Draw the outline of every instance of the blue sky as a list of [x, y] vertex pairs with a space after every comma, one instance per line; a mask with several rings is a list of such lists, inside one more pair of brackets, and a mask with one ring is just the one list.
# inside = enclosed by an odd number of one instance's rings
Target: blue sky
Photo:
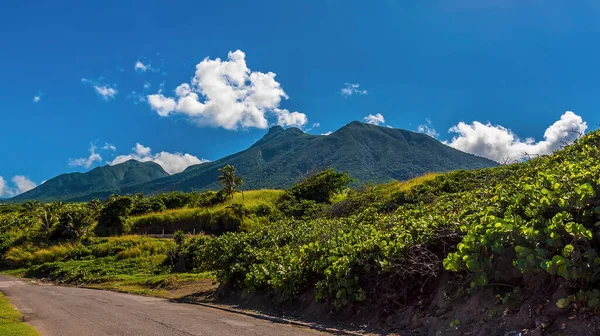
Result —
[[[105, 0], [101, 1], [11, 2], [3, 5], [0, 14], [0, 94], [3, 104], [0, 117], [0, 197], [17, 193], [63, 172], [87, 171], [96, 166], [132, 158], [157, 161], [173, 173], [192, 163], [217, 159], [246, 148], [263, 135], [271, 124], [296, 125], [315, 135], [333, 131], [353, 120], [365, 120], [398, 128], [427, 132], [454, 147], [498, 160], [524, 150], [551, 152], [567, 129], [592, 130], [600, 123], [599, 76], [600, 48], [596, 42], [600, 34], [600, 5], [593, 1], [355, 1], [350, 0], [186, 2]], [[96, 147], [90, 155], [90, 144]]]

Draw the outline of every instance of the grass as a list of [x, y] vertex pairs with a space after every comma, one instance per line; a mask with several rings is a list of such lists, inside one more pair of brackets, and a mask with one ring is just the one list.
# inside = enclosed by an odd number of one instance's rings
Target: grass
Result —
[[104, 277], [101, 282], [87, 285], [86, 287], [123, 292], [161, 297], [170, 297], [170, 292], [178, 290], [185, 284], [207, 280], [211, 283], [215, 282], [215, 277], [214, 273], [204, 272], [202, 273], [183, 273], [155, 275], [126, 275], [122, 274], [118, 275]]
[[10, 249], [4, 256], [6, 260], [10, 261], [19, 266], [30, 265], [36, 265], [53, 262], [71, 260], [78, 260], [111, 256], [116, 256], [117, 260], [164, 254], [170, 247], [174, 246], [174, 242], [167, 239], [160, 239], [137, 235], [128, 235], [124, 236], [105, 238], [91, 238], [86, 244], [78, 243], [66, 243], [54, 245], [47, 248], [41, 248], [29, 245], [18, 246]]
[[187, 208], [170, 210], [158, 213], [153, 213], [129, 218], [127, 225], [130, 231], [142, 234], [146, 233], [153, 234], [157, 234], [165, 230], [165, 233], [172, 233], [176, 230], [182, 230], [185, 232], [202, 231], [210, 233], [217, 233], [225, 231], [232, 231], [236, 230], [240, 227], [252, 227], [256, 219], [251, 216], [244, 218], [243, 222], [232, 213], [228, 208], [231, 204], [241, 204], [251, 213], [262, 205], [273, 207], [278, 198], [284, 193], [280, 190], [273, 190], [266, 189], [262, 190], [245, 191], [242, 197], [242, 193], [236, 193], [232, 199], [228, 199], [223, 203], [211, 207], [195, 208]]
[[15, 309], [6, 297], [0, 292], [0, 335], [7, 336], [30, 336], [39, 335], [37, 331], [31, 326], [23, 322], [22, 321], [23, 315]]

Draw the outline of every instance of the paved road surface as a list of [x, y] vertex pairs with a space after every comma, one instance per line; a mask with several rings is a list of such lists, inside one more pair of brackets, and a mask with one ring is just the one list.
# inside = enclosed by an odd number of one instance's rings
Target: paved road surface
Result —
[[283, 324], [279, 324], [246, 316], [191, 304], [175, 303], [163, 299], [96, 290], [35, 284], [30, 281], [0, 275], [0, 289], [24, 315], [26, 321], [32, 325], [44, 336], [88, 336], [104, 335], [159, 336], [221, 335], [326, 335], [313, 330]]

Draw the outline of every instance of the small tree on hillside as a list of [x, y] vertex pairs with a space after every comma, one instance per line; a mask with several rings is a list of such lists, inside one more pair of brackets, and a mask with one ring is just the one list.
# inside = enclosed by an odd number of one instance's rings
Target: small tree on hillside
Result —
[[226, 165], [226, 166], [218, 170], [223, 174], [217, 178], [222, 185], [222, 190], [228, 197], [229, 195], [232, 199], [239, 186], [243, 185], [243, 181], [241, 177], [235, 175], [236, 170], [237, 170], [234, 166], [230, 165]]

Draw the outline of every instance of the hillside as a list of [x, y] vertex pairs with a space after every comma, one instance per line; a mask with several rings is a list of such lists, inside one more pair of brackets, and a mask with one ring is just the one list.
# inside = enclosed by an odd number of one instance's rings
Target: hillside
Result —
[[369, 182], [378, 183], [394, 180], [405, 180], [431, 172], [442, 172], [464, 169], [473, 169], [496, 166], [496, 162], [459, 151], [445, 145], [430, 136], [405, 130], [382, 127], [353, 121], [330, 135], [310, 135], [296, 128], [284, 129], [278, 126], [272, 127], [265, 136], [248, 149], [213, 162], [192, 166], [179, 174], [168, 175], [162, 171], [150, 174], [145, 170], [134, 174], [133, 165], [129, 175], [135, 175], [129, 178], [122, 173], [112, 172], [118, 166], [97, 168], [86, 174], [70, 174], [62, 175], [14, 199], [18, 200], [35, 199], [87, 200], [108, 197], [111, 193], [132, 194], [138, 193], [151, 194], [178, 190], [183, 191], [218, 189], [217, 178], [220, 174], [218, 169], [228, 164], [234, 165], [244, 180], [244, 189], [282, 189], [315, 172], [330, 167], [343, 172], [348, 172], [360, 184]]
[[353, 122], [327, 136], [307, 134], [296, 128], [284, 129], [278, 126], [272, 127], [264, 137], [246, 150], [213, 162], [189, 167], [184, 172], [137, 186], [123, 189], [124, 194], [137, 192], [154, 193], [175, 190], [189, 191], [196, 190], [217, 189], [218, 168], [228, 164], [234, 165], [244, 179], [245, 189], [284, 188], [288, 187], [303, 177], [320, 170], [331, 167], [339, 171], [347, 172], [360, 183], [372, 182], [377, 183], [393, 180], [405, 180], [431, 172], [443, 172], [461, 169], [473, 169], [496, 166], [495, 162], [453, 149], [426, 135], [409, 131], [376, 126], [358, 122]]
[[120, 164], [112, 166], [105, 166], [96, 168], [86, 173], [73, 173], [63, 174], [49, 180], [35, 188], [11, 199], [11, 201], [33, 200], [46, 201], [62, 200], [63, 201], [72, 201], [82, 199], [91, 199], [95, 197], [102, 197], [118, 191], [122, 188], [147, 182], [168, 176], [168, 175], [160, 165], [152, 162], [140, 162], [131, 160]]

